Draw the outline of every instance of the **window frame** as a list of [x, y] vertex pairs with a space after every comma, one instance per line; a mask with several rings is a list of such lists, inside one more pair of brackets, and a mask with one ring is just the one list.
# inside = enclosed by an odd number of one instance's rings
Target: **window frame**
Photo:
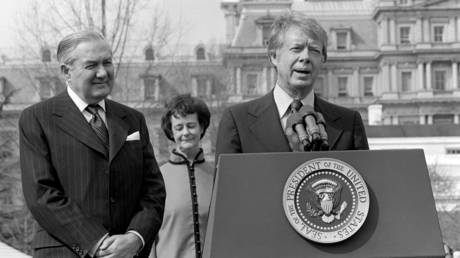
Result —
[[[374, 95], [374, 76], [363, 76], [363, 95], [366, 97], [373, 97]], [[370, 86], [367, 82], [366, 84], [367, 79], [370, 79]]]
[[[401, 92], [410, 92], [412, 91], [413, 75], [413, 71], [403, 70], [400, 72], [400, 78]], [[405, 79], [405, 75], [409, 76], [408, 77], [407, 84], [406, 86]]]
[[[347, 97], [349, 96], [348, 87], [348, 76], [338, 76], [337, 79], [337, 96], [340, 97]], [[343, 81], [346, 83], [343, 85], [341, 85], [341, 81]], [[343, 89], [341, 89], [341, 86], [345, 86], [345, 88]]]

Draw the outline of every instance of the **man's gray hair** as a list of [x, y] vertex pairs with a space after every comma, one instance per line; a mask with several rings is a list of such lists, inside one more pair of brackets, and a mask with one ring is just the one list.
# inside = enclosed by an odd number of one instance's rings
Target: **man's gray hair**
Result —
[[327, 33], [319, 23], [313, 18], [309, 18], [305, 15], [299, 12], [292, 11], [288, 13], [283, 15], [276, 18], [272, 25], [271, 30], [267, 51], [269, 56], [273, 56], [276, 50], [280, 48], [283, 44], [284, 36], [286, 32], [289, 28], [294, 26], [299, 28], [304, 31], [307, 35], [313, 39], [321, 42], [323, 46], [322, 49], [323, 61], [326, 61], [327, 57]]
[[102, 34], [94, 31], [80, 31], [78, 32], [72, 33], [63, 38], [59, 43], [57, 49], [57, 59], [60, 64], [71, 64], [74, 62], [75, 58], [71, 56], [71, 53], [80, 43], [94, 41], [105, 40]]

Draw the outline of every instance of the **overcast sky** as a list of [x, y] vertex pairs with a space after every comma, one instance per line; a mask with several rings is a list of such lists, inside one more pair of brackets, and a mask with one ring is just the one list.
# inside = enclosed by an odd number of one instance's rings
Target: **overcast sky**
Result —
[[[163, 6], [170, 19], [175, 23], [179, 22], [186, 25], [187, 29], [184, 40], [187, 44], [207, 43], [211, 41], [218, 42], [223, 42], [225, 33], [224, 30], [224, 17], [220, 7], [221, 0], [152, 0], [150, 1], [158, 2]], [[25, 7], [28, 0], [16, 0], [12, 1], [1, 1], [0, 6], [0, 48], [8, 48], [13, 46], [16, 39], [15, 28], [16, 17], [20, 14]], [[110, 0], [106, 1], [109, 5]]]

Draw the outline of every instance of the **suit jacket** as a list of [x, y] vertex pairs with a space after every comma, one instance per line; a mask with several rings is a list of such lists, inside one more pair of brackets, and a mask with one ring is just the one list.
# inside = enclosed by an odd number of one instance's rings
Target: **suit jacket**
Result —
[[[290, 152], [291, 150], [280, 121], [280, 117], [274, 99], [273, 90], [271, 92], [257, 99], [227, 108], [223, 113], [219, 126], [216, 150], [216, 162], [219, 154], [224, 153], [246, 153], [269, 152]], [[369, 149], [368, 144], [363, 123], [359, 112], [335, 105], [315, 96], [315, 110], [323, 114], [326, 122], [326, 131], [328, 135], [328, 142], [331, 150], [350, 150]]]
[[[143, 236], [146, 244], [139, 256], [147, 258], [153, 240], [161, 225], [165, 198], [164, 182], [154, 156], [144, 116], [140, 112], [110, 100], [106, 100], [106, 118], [109, 134], [109, 150], [104, 146], [69, 96], [66, 92], [23, 110], [19, 121], [20, 139], [20, 158], [24, 196], [29, 209], [40, 226], [32, 244], [37, 257], [84, 257], [93, 246], [106, 234], [124, 234], [128, 230], [135, 230]], [[126, 141], [126, 137], [136, 131], [140, 132], [140, 140]]]

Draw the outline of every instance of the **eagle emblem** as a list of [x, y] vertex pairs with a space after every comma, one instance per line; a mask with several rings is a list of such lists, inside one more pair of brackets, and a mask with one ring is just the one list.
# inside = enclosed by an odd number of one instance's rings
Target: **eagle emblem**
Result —
[[307, 187], [306, 190], [308, 193], [308, 197], [309, 201], [307, 201], [306, 208], [308, 214], [313, 217], [320, 217], [323, 222], [327, 223], [331, 223], [335, 220], [340, 220], [341, 215], [347, 207], [347, 202], [345, 201], [341, 202], [341, 196], [342, 186], [341, 184], [330, 179], [320, 179]]

